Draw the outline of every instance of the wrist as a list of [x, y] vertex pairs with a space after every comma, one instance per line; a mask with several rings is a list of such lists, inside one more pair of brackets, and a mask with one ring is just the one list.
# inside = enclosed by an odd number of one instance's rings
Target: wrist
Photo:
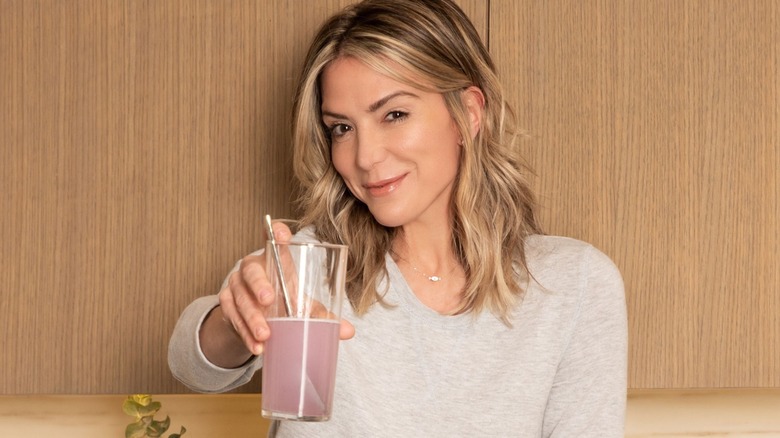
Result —
[[237, 368], [242, 366], [252, 359], [253, 355], [247, 348], [231, 322], [225, 317], [220, 306], [216, 306], [209, 313], [204, 320], [199, 331], [199, 338], [202, 352], [207, 359], [213, 364], [223, 368]]

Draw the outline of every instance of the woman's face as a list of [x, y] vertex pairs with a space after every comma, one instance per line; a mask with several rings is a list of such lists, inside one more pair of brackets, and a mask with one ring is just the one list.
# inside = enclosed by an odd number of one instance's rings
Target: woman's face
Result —
[[321, 81], [323, 122], [329, 129], [332, 141], [332, 163], [353, 194], [367, 206], [376, 220], [384, 226], [392, 227], [403, 226], [418, 222], [439, 225], [448, 218], [450, 200], [460, 161], [459, 133], [441, 94], [425, 92], [396, 81], [375, 71], [360, 61], [346, 56], [333, 62], [323, 71]]

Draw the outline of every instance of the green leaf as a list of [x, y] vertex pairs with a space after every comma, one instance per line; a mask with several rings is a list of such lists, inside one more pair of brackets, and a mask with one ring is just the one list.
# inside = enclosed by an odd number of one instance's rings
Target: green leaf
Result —
[[161, 402], [151, 402], [146, 406], [141, 406], [137, 411], [143, 416], [154, 416], [161, 408]]
[[151, 395], [147, 394], [135, 394], [131, 396], [132, 400], [139, 404], [143, 406], [147, 406], [152, 400], [152, 399]]
[[170, 419], [167, 415], [164, 421], [152, 421], [147, 428], [146, 432], [149, 437], [160, 437], [170, 426]]
[[186, 433], [186, 428], [182, 426], [180, 432], [177, 434], [172, 434], [167, 438], [179, 438]]
[[142, 419], [138, 421], [130, 424], [126, 427], [125, 434], [125, 438], [142, 438], [146, 437], [146, 433], [147, 425]]
[[139, 404], [137, 402], [133, 401], [131, 397], [128, 397], [123, 403], [122, 407], [124, 412], [128, 415], [133, 417], [140, 418], [138, 411]]
[[146, 405], [141, 404], [131, 398], [129, 398], [124, 401], [123, 406], [123, 410], [127, 415], [135, 417], [137, 419], [146, 416], [153, 416], [161, 407], [161, 403], [148, 401]]

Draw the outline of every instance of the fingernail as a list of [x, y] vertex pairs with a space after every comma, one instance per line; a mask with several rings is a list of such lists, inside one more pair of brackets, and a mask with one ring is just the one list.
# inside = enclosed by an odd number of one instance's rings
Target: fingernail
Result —
[[266, 301], [272, 297], [273, 291], [269, 289], [265, 288], [262, 288], [258, 293], [258, 299], [262, 301]]
[[259, 343], [257, 345], [256, 343], [253, 349], [253, 354], [257, 356], [261, 355], [263, 351], [263, 344]]

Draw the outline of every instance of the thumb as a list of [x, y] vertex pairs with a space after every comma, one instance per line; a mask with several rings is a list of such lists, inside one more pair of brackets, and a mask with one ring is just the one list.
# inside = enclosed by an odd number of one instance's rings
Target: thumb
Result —
[[347, 340], [352, 338], [355, 334], [355, 328], [349, 321], [341, 319], [340, 325], [339, 336], [340, 340]]

